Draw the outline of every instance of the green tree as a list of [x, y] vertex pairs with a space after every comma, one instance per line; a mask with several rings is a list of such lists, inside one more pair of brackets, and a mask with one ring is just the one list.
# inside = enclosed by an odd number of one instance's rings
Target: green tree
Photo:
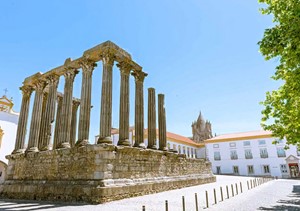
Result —
[[259, 0], [260, 3], [265, 3], [266, 7], [261, 9], [262, 14], [271, 15], [273, 16], [273, 27], [265, 30], [262, 40], [258, 43], [260, 47], [260, 51], [267, 61], [268, 60], [276, 58], [279, 62], [275, 74], [272, 78], [283, 82], [283, 85], [279, 87], [279, 89], [271, 92], [267, 92], [266, 96], [266, 100], [262, 103], [265, 107], [262, 113], [262, 127], [266, 130], [272, 131], [273, 135], [282, 139], [284, 136], [287, 140], [287, 144], [292, 144], [300, 146], [300, 0]]

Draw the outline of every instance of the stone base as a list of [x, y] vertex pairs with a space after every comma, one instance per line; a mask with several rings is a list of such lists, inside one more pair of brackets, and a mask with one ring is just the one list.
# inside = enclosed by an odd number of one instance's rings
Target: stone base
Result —
[[106, 145], [87, 145], [87, 146], [33, 153], [10, 155], [6, 157], [9, 159], [7, 178], [2, 188], [1, 197], [5, 197], [17, 199], [23, 199], [72, 202], [102, 203], [125, 198], [153, 193], [207, 183], [216, 181], [211, 171], [211, 164], [203, 159], [189, 159], [170, 152], [164, 152], [156, 150]]
[[189, 177], [185, 177], [169, 178], [171, 177], [156, 178], [134, 181], [135, 180], [118, 181], [114, 180], [106, 181], [107, 185], [104, 185], [103, 181], [39, 181], [7, 181], [4, 186], [2, 197], [17, 199], [37, 200], [71, 202], [85, 202], [94, 204], [107, 202], [127, 198], [170, 190], [208, 183], [215, 182], [215, 177], [206, 175], [207, 177], [198, 175], [194, 175]]

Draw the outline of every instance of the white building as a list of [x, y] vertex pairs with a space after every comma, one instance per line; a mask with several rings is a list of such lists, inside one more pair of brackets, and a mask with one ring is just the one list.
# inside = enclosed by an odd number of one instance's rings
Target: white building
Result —
[[16, 135], [19, 113], [14, 112], [13, 109], [13, 103], [11, 99], [9, 99], [5, 96], [3, 96], [0, 100], [0, 184], [4, 182], [4, 179], [8, 161], [5, 157], [7, 155], [11, 154], [14, 148]]
[[[212, 164], [212, 169], [215, 174], [229, 174], [251, 176], [275, 176], [282, 178], [299, 177], [299, 167], [300, 151], [298, 151], [297, 147], [292, 145], [286, 150], [284, 149], [286, 142], [285, 140], [280, 140], [276, 138], [272, 137], [272, 133], [268, 131], [254, 131], [250, 132], [221, 135], [207, 140], [205, 142], [207, 153], [207, 157]], [[276, 140], [277, 144], [273, 144]]]
[[[188, 138], [174, 133], [168, 132], [167, 133], [167, 146], [170, 152], [171, 151], [177, 151], [177, 153], [181, 154], [185, 154], [187, 157], [192, 158], [205, 158], [205, 147], [204, 143], [196, 143], [192, 140]], [[113, 128], [111, 132], [112, 136], [112, 140], [114, 145], [117, 145], [119, 138], [119, 133], [118, 129], [114, 128]], [[134, 129], [133, 127], [130, 128], [129, 137], [129, 141], [133, 146], [135, 140]], [[148, 144], [147, 135], [147, 129], [145, 129], [144, 136], [145, 136], [144, 141], [146, 148]], [[158, 129], [157, 131], [157, 135], [156, 146], [159, 146], [158, 133]], [[97, 143], [98, 137], [99, 136], [96, 136], [95, 143]]]

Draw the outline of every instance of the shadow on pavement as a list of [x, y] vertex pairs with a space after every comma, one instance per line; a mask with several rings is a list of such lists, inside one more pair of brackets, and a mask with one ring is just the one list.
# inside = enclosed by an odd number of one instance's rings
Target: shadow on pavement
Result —
[[292, 199], [286, 200], [281, 200], [277, 201], [276, 205], [269, 207], [259, 207], [258, 210], [278, 210], [295, 211], [300, 211], [300, 185], [295, 185], [294, 184], [293, 189], [292, 193], [287, 196]]
[[83, 206], [88, 204], [86, 204], [80, 203], [82, 204], [76, 203], [65, 203], [40, 201], [24, 200], [3, 199], [2, 199], [0, 199], [0, 209], [1, 211], [24, 210], [43, 210], [56, 208], [68, 206]]

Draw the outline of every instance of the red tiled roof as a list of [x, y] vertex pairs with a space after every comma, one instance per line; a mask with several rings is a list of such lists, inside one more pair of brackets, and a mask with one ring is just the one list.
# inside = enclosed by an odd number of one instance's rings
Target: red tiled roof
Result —
[[235, 140], [242, 139], [240, 140], [250, 139], [254, 139], [260, 137], [271, 137], [272, 135], [271, 131], [270, 131], [258, 130], [260, 131], [255, 131], [243, 132], [227, 134], [220, 135], [210, 139], [204, 141], [207, 142], [211, 142], [224, 140]]

